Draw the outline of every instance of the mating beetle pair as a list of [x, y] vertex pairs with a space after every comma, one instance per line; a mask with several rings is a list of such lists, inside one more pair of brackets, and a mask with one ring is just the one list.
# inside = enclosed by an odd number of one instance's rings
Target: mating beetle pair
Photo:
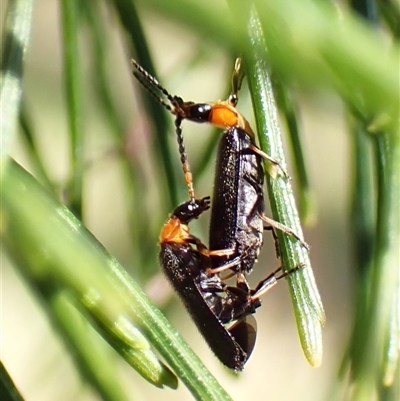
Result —
[[[291, 229], [265, 216], [264, 211], [264, 171], [262, 165], [262, 157], [270, 161], [274, 176], [281, 169], [279, 163], [260, 150], [255, 143], [255, 138], [248, 122], [236, 109], [241, 81], [239, 73], [241, 63], [239, 58], [235, 64], [232, 93], [226, 101], [220, 101], [213, 104], [205, 103], [184, 102], [180, 97], [172, 96], [133, 59], [134, 76], [155, 98], [175, 116], [175, 125], [181, 159], [190, 199], [175, 209], [161, 231], [160, 238], [161, 249], [160, 262], [167, 276], [202, 334], [217, 357], [228, 367], [237, 371], [242, 370], [255, 345], [256, 333], [255, 319], [251, 316], [261, 304], [260, 297], [281, 278], [298, 269], [298, 266], [278, 276], [279, 269], [260, 282], [253, 291], [250, 287], [245, 276], [253, 269], [263, 242], [264, 223], [268, 224], [269, 229], [279, 229], [292, 236], [307, 246]], [[195, 199], [192, 177], [183, 142], [181, 123], [184, 118], [198, 123], [207, 122], [226, 129], [219, 143], [210, 222], [209, 247], [205, 246], [200, 239], [190, 234], [188, 224], [209, 208], [209, 198]], [[236, 277], [236, 286], [228, 286], [219, 275], [227, 271]], [[168, 100], [160, 98], [158, 91]]]

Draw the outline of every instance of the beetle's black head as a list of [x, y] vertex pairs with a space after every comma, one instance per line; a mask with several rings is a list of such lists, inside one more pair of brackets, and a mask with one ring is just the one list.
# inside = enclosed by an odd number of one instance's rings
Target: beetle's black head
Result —
[[210, 114], [213, 106], [207, 103], [194, 103], [196, 104], [191, 104], [186, 111], [186, 118], [191, 121], [201, 123], [205, 122], [209, 122]]
[[188, 224], [191, 220], [196, 219], [206, 210], [210, 208], [210, 197], [206, 197], [199, 199], [191, 200], [181, 204], [175, 209], [172, 215], [179, 219], [183, 224]]

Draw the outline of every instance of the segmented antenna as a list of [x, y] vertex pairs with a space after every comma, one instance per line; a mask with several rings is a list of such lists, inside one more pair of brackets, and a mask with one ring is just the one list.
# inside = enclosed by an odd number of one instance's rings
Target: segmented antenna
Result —
[[[133, 74], [139, 82], [155, 99], [169, 111], [174, 114], [173, 108], [174, 102], [174, 97], [164, 88], [160, 84], [155, 77], [154, 77], [141, 67], [136, 61], [132, 59], [131, 61], [132, 65], [137, 71], [133, 70]], [[169, 104], [159, 96], [153, 87], [157, 88], [170, 102], [172, 104]]]
[[188, 189], [190, 199], [193, 201], [195, 200], [194, 188], [193, 183], [193, 179], [185, 148], [183, 141], [182, 129], [181, 127], [182, 117], [178, 114], [175, 120], [175, 129], [177, 137], [178, 147], [183, 170], [185, 179]]
[[[175, 123], [175, 128], [177, 139], [179, 152], [185, 179], [188, 189], [190, 199], [193, 201], [195, 200], [194, 188], [193, 183], [193, 179], [189, 163], [185, 149], [183, 138], [181, 125], [184, 114], [180, 106], [180, 105], [184, 103], [180, 97], [171, 95], [157, 80], [157, 79], [150, 74], [139, 65], [136, 61], [132, 59], [131, 62], [134, 69], [133, 74], [142, 86], [156, 99], [158, 103], [165, 107], [171, 113], [176, 116]], [[168, 103], [158, 95], [154, 88], [158, 89], [167, 99], [170, 103]]]

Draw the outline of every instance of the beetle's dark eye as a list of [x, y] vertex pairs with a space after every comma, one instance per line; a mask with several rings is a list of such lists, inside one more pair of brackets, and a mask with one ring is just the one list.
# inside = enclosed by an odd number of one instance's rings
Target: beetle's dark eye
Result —
[[176, 208], [172, 214], [174, 216], [178, 218], [183, 224], [187, 224], [188, 223], [192, 220], [197, 218], [202, 212], [204, 209], [200, 208], [200, 201], [196, 199], [194, 203], [191, 201], [186, 202], [180, 205]]
[[210, 104], [204, 103], [206, 104], [195, 104], [192, 106], [190, 108], [187, 118], [192, 121], [197, 122], [208, 122], [210, 114], [212, 107]]
[[197, 202], [195, 203], [189, 203], [187, 208], [189, 213], [194, 213], [199, 207], [199, 206]]

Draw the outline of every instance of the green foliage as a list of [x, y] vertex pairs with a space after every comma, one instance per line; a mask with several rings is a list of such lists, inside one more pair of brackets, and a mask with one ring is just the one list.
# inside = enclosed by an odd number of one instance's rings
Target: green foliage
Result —
[[[183, 382], [195, 398], [201, 400], [230, 400], [229, 396], [155, 306], [148, 299], [142, 289], [158, 270], [155, 261], [155, 247], [157, 232], [168, 214], [186, 195], [178, 158], [167, 131], [173, 131], [170, 115], [145, 94], [140, 99], [140, 110], [127, 118], [123, 111], [127, 104], [116, 94], [110, 36], [117, 32], [126, 48], [124, 61], [129, 69], [129, 57], [134, 57], [153, 75], [157, 76], [146, 25], [147, 17], [160, 18], [207, 44], [194, 55], [217, 50], [233, 65], [234, 56], [240, 54], [244, 61], [261, 148], [286, 166], [273, 90], [291, 136], [301, 209], [299, 218], [290, 183], [267, 177], [269, 198], [274, 218], [302, 233], [300, 220], [312, 219], [314, 199], [300, 140], [296, 106], [291, 99], [292, 87], [336, 91], [347, 107], [353, 160], [352, 209], [353, 270], [356, 277], [353, 331], [347, 347], [338, 379], [331, 378], [338, 393], [351, 400], [397, 399], [399, 387], [400, 312], [400, 263], [399, 259], [400, 211], [399, 50], [394, 27], [400, 14], [394, 1], [380, 2], [374, 24], [381, 24], [383, 33], [377, 33], [375, 26], [344, 7], [340, 10], [329, 3], [307, 0], [258, 0], [246, 5], [242, 1], [230, 0], [228, 4], [211, 1], [110, 0], [106, 2], [60, 0], [59, 4], [63, 87], [68, 144], [68, 172], [60, 185], [44, 156], [42, 136], [47, 134], [38, 129], [37, 118], [49, 118], [44, 109], [35, 108], [23, 85], [23, 70], [32, 30], [32, 14], [36, 3], [30, 0], [9, 0], [3, 30], [1, 101], [1, 226], [2, 248], [26, 282], [66, 345], [84, 381], [88, 383], [106, 400], [129, 400], [123, 382], [110, 362], [123, 358], [145, 379], [156, 386], [176, 388], [177, 378]], [[89, 107], [96, 107], [108, 140], [118, 158], [128, 210], [126, 217], [130, 231], [131, 262], [137, 283], [86, 228], [91, 205], [87, 199], [91, 156], [87, 132], [86, 113]], [[321, 329], [325, 316], [307, 252], [294, 241], [278, 233], [283, 269], [304, 264], [303, 272], [288, 280], [302, 347], [308, 361], [316, 367], [322, 362]], [[136, 131], [142, 117], [154, 125], [147, 132], [146, 144], [150, 160], [144, 161], [140, 149], [128, 149], [129, 125], [133, 123]], [[216, 140], [215, 135], [200, 149], [194, 179], [206, 172]], [[13, 144], [22, 140], [26, 157], [36, 179], [13, 159], [19, 160]], [[88, 91], [94, 92], [95, 106], [87, 105]], [[10, 379], [6, 392], [17, 393]], [[169, 367], [159, 360], [153, 349], [168, 363]], [[176, 42], [185, 42], [185, 36], [181, 33]], [[120, 355], [111, 351], [102, 338]]]

